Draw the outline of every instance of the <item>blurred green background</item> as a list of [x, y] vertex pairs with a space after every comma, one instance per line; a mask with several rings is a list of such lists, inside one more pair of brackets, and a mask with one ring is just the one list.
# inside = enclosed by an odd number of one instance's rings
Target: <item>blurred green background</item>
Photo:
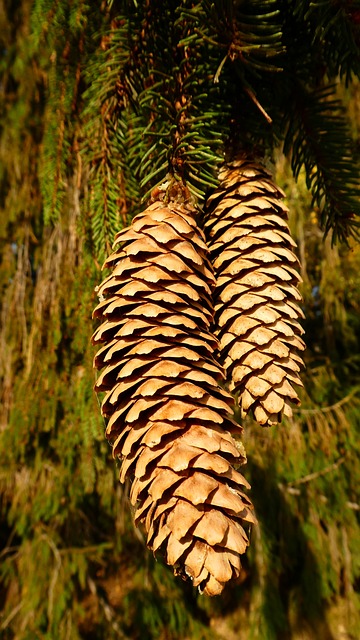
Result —
[[[224, 639], [229, 640], [356, 640], [360, 627], [360, 443], [360, 246], [355, 240], [333, 246], [321, 229], [321, 210], [308, 193], [304, 169], [295, 183], [288, 159], [278, 149], [275, 153], [277, 183], [286, 191], [292, 230], [301, 262], [307, 348], [301, 408], [295, 410], [293, 419], [271, 429], [263, 429], [246, 419], [244, 441], [249, 461], [245, 470], [260, 525], [254, 529], [240, 584], [226, 588], [223, 596], [209, 601], [148, 553], [142, 532], [134, 529], [126, 487], [118, 485], [118, 469], [105, 438], [98, 402], [92, 389], [94, 383], [91, 312], [96, 303], [94, 288], [102, 278], [100, 266], [115, 233], [141, 205], [141, 189], [133, 162], [142, 153], [143, 135], [137, 140], [138, 114], [127, 115], [123, 122], [116, 111], [123, 92], [118, 71], [122, 56], [123, 12], [136, 20], [136, 3], [61, 1], [0, 0], [0, 279], [1, 301], [0, 342], [0, 637], [6, 640], [151, 639], [168, 640]], [[339, 81], [336, 90], [345, 107], [352, 132], [354, 163], [359, 160], [360, 84], [355, 80], [347, 86]], [[124, 126], [139, 146], [127, 164]]]

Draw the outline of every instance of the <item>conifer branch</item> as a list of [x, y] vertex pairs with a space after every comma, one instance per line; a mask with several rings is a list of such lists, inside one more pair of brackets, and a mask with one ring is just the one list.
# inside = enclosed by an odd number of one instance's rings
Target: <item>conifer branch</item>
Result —
[[[220, 107], [218, 89], [213, 85], [208, 58], [204, 53], [204, 44], [180, 8], [173, 21], [171, 39], [172, 45], [167, 48], [165, 58], [163, 52], [163, 43], [155, 37], [157, 32], [162, 33], [164, 20], [168, 19], [168, 14], [157, 7], [151, 5], [151, 38], [145, 34], [144, 42], [149, 52], [144, 51], [141, 58], [142, 66], [139, 73], [142, 78], [143, 90], [139, 96], [138, 105], [149, 123], [143, 132], [148, 149], [142, 157], [138, 171], [142, 188], [146, 188], [144, 199], [148, 197], [153, 187], [163, 182], [168, 173], [177, 181], [184, 181], [197, 200], [203, 198], [207, 188], [216, 186], [215, 169], [222, 160], [221, 149], [223, 142], [223, 122], [226, 117], [226, 109]], [[138, 158], [137, 150], [134, 146], [130, 151], [133, 158]], [[199, 65], [202, 73], [201, 82], [195, 69], [199, 69]]]
[[350, 236], [358, 236], [360, 206], [359, 167], [354, 163], [353, 143], [342, 103], [337, 99], [335, 86], [328, 86], [310, 92], [298, 83], [295, 90], [291, 115], [284, 143], [284, 152], [291, 155], [291, 165], [296, 180], [303, 166], [306, 173], [306, 183], [312, 194], [312, 204], [320, 209], [321, 225], [326, 234], [331, 231], [333, 243], [338, 240], [344, 241]]
[[[83, 144], [82, 153], [88, 166], [91, 183], [88, 200], [94, 249], [97, 258], [101, 263], [110, 250], [115, 234], [122, 225], [126, 225], [129, 215], [133, 214], [135, 203], [139, 196], [137, 183], [132, 172], [128, 149], [136, 121], [130, 109], [130, 105], [137, 93], [131, 79], [132, 54], [128, 46], [129, 20], [119, 16], [112, 21], [110, 29], [101, 34], [96, 48], [87, 66], [85, 77], [88, 87], [84, 95], [86, 107], [83, 113], [85, 138]], [[136, 153], [142, 154], [141, 141]]]
[[306, 23], [311, 33], [312, 41], [322, 52], [323, 58], [326, 63], [328, 76], [334, 79], [339, 75], [349, 83], [353, 75], [360, 77], [360, 16], [358, 7], [354, 3], [341, 0], [335, 0], [331, 2], [324, 2], [320, 0], [306, 0], [297, 3], [294, 12], [302, 21]]

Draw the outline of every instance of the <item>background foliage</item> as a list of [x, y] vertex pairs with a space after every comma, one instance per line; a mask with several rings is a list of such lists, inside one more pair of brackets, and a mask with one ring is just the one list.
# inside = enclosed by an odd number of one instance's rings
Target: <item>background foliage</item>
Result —
[[[360, 624], [359, 430], [360, 422], [360, 250], [354, 239], [360, 205], [358, 181], [359, 137], [359, 9], [356, 2], [292, 2], [288, 0], [245, 2], [113, 2], [0, 0], [0, 277], [1, 299], [0, 350], [0, 546], [0, 635], [6, 639], [153, 638], [353, 639]], [[112, 243], [114, 233], [142, 207], [150, 189], [169, 174], [186, 181], [200, 207], [207, 190], [216, 184], [216, 168], [224, 156], [245, 147], [273, 157], [291, 209], [291, 224], [301, 260], [307, 344], [305, 391], [293, 421], [267, 431], [247, 423], [245, 442], [249, 460], [247, 471], [259, 520], [245, 564], [242, 583], [209, 603], [148, 554], [141, 533], [133, 528], [126, 492], [119, 486], [92, 385], [91, 311], [95, 303], [94, 286], [101, 280], [100, 266]], [[330, 241], [348, 237], [351, 248]], [[278, 151], [283, 143], [287, 159]]]

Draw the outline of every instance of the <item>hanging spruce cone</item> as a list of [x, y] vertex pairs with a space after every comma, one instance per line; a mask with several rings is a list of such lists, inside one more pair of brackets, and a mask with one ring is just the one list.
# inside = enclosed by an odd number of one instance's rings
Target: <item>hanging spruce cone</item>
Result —
[[94, 360], [95, 367], [103, 370], [96, 383], [96, 391], [106, 391], [102, 404], [102, 413], [108, 420], [106, 434], [113, 446], [113, 455], [122, 458], [120, 481], [133, 477], [130, 498], [135, 508], [135, 523], [144, 525], [147, 535], [147, 544], [154, 552], [161, 550], [176, 573], [192, 578], [193, 584], [209, 595], [219, 594], [228, 581], [240, 575], [240, 558], [248, 544], [247, 528], [254, 520], [252, 505], [242, 489], [250, 486], [235, 467], [245, 462], [244, 450], [231, 436], [232, 432], [241, 433], [242, 429], [232, 418], [232, 397], [219, 386], [224, 374], [212, 355], [218, 343], [209, 330], [213, 315], [211, 296], [214, 279], [202, 233], [196, 226], [193, 209], [189, 204], [155, 202], [134, 218], [131, 226], [116, 235], [117, 250], [104, 263], [113, 271], [97, 289], [101, 300], [94, 313], [102, 322], [92, 338], [95, 344], [103, 343]]
[[231, 390], [239, 393], [239, 402], [243, 418], [251, 409], [257, 422], [263, 425], [271, 425], [281, 421], [282, 415], [292, 416], [291, 403], [299, 404], [299, 398], [292, 384], [302, 385], [298, 373], [303, 362], [296, 351], [303, 350], [305, 346], [300, 336], [304, 332], [297, 319], [304, 316], [298, 304], [301, 299], [297, 286], [301, 278], [297, 271], [298, 261], [293, 251], [295, 244], [290, 235], [287, 221], [289, 212], [283, 201], [284, 194], [273, 182], [269, 173], [259, 164], [246, 159], [237, 159], [220, 172], [220, 187], [208, 199], [206, 208], [205, 229], [217, 283], [214, 294], [215, 310], [215, 332], [219, 339], [220, 349], [220, 361], [225, 367]]

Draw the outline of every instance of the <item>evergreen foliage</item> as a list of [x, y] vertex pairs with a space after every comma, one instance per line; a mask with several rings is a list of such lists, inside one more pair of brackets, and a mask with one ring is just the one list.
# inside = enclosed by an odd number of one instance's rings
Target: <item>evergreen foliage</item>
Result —
[[[359, 8], [357, 2], [261, 1], [191, 2], [187, 0], [102, 2], [32, 0], [0, 1], [0, 265], [1, 313], [0, 336], [0, 489], [1, 493], [0, 636], [11, 639], [56, 638], [210, 638], [223, 637], [254, 638], [339, 637], [341, 627], [356, 638], [359, 621], [359, 507], [360, 253], [355, 241], [359, 216], [358, 137], [359, 117]], [[247, 431], [248, 475], [259, 520], [240, 585], [210, 605], [186, 584], [176, 583], [166, 568], [148, 556], [141, 534], [133, 530], [125, 496], [118, 484], [93, 391], [90, 313], [96, 300], [92, 290], [100, 279], [99, 268], [117, 232], [141, 207], [150, 190], [169, 176], [186, 182], [200, 210], [207, 191], [217, 185], [217, 169], [226, 155], [247, 147], [276, 160], [283, 142], [289, 163], [277, 160], [279, 181], [289, 196], [291, 221], [303, 268], [307, 343], [307, 370], [302, 405], [285, 428], [274, 431]], [[348, 239], [352, 250], [331, 247], [331, 237], [323, 241], [323, 230], [336, 239]], [[295, 186], [288, 166], [299, 182]]]

